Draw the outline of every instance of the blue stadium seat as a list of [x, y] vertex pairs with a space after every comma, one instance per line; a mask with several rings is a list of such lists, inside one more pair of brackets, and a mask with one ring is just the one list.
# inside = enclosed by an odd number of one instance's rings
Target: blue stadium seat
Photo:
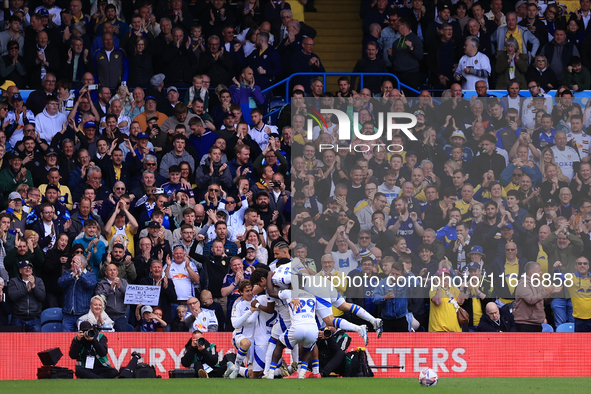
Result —
[[[274, 96], [271, 100], [268, 106], [268, 110], [267, 113], [271, 112], [282, 107], [287, 103], [284, 97], [278, 96]], [[277, 112], [271, 115], [270, 115], [269, 119], [266, 120], [266, 123], [272, 124], [276, 124], [280, 112]]]
[[45, 333], [50, 333], [54, 332], [55, 333], [64, 331], [61, 323], [47, 323], [42, 326], [41, 331]]
[[60, 308], [49, 308], [45, 310], [44, 310], [41, 315], [41, 324], [44, 324], [50, 322], [57, 322], [61, 323], [63, 319], [62, 309]]
[[568, 333], [572, 333], [575, 332], [574, 327], [574, 323], [564, 323], [557, 327], [556, 332]]
[[542, 323], [542, 332], [554, 332], [553, 327], [551, 325], [544, 323]]
[[133, 332], [135, 331], [135, 327], [132, 325], [128, 323], [127, 324], [127, 328], [126, 326], [127, 332]]

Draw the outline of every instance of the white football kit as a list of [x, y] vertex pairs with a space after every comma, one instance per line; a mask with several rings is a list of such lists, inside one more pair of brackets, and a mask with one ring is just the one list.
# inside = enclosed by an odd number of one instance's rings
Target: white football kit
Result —
[[315, 317], [316, 305], [316, 297], [310, 293], [299, 291], [297, 297], [299, 304], [294, 306], [291, 302], [292, 300], [292, 290], [281, 290], [279, 293], [280, 298], [288, 303], [291, 320], [291, 325], [288, 329], [279, 339], [287, 348], [292, 349], [301, 342], [305, 350], [312, 350], [318, 337], [318, 328]]

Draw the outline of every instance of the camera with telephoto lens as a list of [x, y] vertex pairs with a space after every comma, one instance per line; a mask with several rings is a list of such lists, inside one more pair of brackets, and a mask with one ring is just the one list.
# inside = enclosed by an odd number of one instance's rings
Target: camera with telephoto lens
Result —
[[205, 338], [199, 338], [198, 341], [198, 345], [201, 346], [206, 346], [206, 342]]
[[110, 327], [100, 326], [96, 324], [92, 326], [92, 328], [85, 331], [83, 331], [83, 333], [84, 335], [90, 337], [88, 338], [93, 338], [97, 336], [99, 332], [110, 329]]
[[325, 328], [323, 331], [323, 337], [326, 339], [330, 338], [332, 335], [332, 330], [329, 328]]

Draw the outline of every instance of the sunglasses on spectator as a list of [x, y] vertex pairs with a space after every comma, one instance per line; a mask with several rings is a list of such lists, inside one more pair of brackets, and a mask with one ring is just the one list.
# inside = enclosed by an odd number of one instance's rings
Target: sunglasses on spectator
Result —
[[236, 202], [232, 200], [228, 200], [227, 199], [226, 204], [235, 204]]
[[208, 189], [208, 191], [213, 192], [218, 192], [221, 190], [217, 189]]
[[511, 248], [509, 249], [505, 249], [505, 251], [516, 251], [516, 249], [515, 248]]
[[576, 265], [582, 266], [586, 266], [590, 264], [587, 262], [577, 262]]

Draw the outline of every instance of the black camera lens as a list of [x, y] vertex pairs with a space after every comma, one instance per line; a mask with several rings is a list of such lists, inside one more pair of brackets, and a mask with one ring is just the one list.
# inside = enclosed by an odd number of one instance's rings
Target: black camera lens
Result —
[[93, 329], [91, 329], [86, 332], [86, 333], [88, 337], [94, 338], [96, 335], [96, 331]]
[[199, 338], [198, 341], [198, 345], [203, 346], [205, 346], [206, 342], [204, 338]]
[[332, 336], [332, 332], [329, 328], [325, 328], [323, 332], [323, 336], [326, 338], [330, 338]]

